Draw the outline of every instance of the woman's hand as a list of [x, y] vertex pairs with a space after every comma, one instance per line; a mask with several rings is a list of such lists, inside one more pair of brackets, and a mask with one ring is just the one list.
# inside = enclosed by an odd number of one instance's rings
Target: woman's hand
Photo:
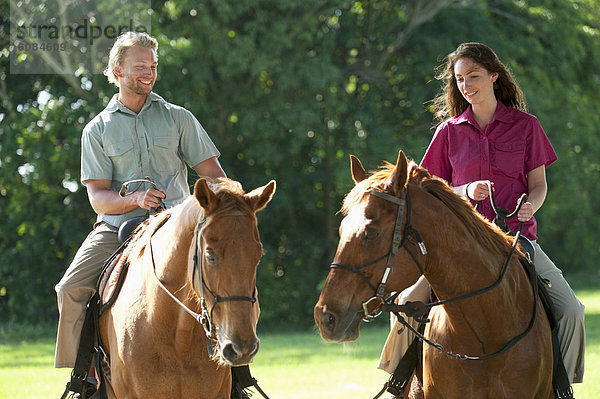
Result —
[[532, 203], [530, 202], [525, 202], [517, 214], [517, 217], [520, 222], [526, 222], [530, 220], [533, 216], [534, 212], [534, 208]]
[[493, 191], [493, 185], [494, 183], [488, 180], [482, 180], [473, 182], [467, 184], [465, 190], [468, 198], [472, 199], [476, 201], [480, 201], [486, 199], [490, 194], [490, 187]]

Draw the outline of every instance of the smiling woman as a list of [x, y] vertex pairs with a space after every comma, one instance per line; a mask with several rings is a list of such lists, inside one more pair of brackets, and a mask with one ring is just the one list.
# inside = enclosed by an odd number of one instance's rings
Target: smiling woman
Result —
[[494, 72], [490, 72], [469, 58], [461, 58], [455, 63], [454, 72], [457, 85], [463, 96], [472, 105], [489, 111], [476, 114], [476, 121], [483, 130], [488, 125], [492, 118], [496, 107], [494, 92], [494, 84], [498, 77], [498, 73]]

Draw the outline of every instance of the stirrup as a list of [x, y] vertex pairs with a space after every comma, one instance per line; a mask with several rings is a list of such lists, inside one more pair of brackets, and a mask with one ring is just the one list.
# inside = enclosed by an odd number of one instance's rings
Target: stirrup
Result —
[[392, 375], [386, 384], [386, 391], [394, 396], [394, 398], [400, 399], [403, 397], [405, 390], [407, 381], [399, 381], [395, 379], [393, 375]]
[[395, 379], [393, 374], [388, 381], [384, 385], [382, 389], [375, 395], [373, 399], [377, 399], [381, 397], [385, 393], [387, 392], [393, 395], [392, 397], [387, 397], [384, 399], [402, 399], [404, 394], [405, 388], [401, 382]]

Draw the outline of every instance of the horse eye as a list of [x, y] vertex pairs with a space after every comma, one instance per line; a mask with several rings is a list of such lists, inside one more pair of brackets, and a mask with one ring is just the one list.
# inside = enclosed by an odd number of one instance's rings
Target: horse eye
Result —
[[205, 254], [207, 262], [211, 264], [216, 264], [217, 262], [217, 257], [213, 249], [207, 249]]
[[371, 229], [366, 229], [362, 239], [370, 241], [374, 240], [378, 237], [379, 233], [377, 230]]

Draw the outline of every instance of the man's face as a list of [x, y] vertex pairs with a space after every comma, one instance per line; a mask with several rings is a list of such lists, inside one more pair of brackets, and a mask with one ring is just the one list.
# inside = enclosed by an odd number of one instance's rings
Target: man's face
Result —
[[150, 48], [139, 46], [133, 46], [127, 50], [125, 58], [120, 66], [116, 68], [119, 79], [119, 86], [121, 91], [126, 90], [139, 95], [146, 95], [150, 93], [157, 77], [157, 56], [154, 50]]

